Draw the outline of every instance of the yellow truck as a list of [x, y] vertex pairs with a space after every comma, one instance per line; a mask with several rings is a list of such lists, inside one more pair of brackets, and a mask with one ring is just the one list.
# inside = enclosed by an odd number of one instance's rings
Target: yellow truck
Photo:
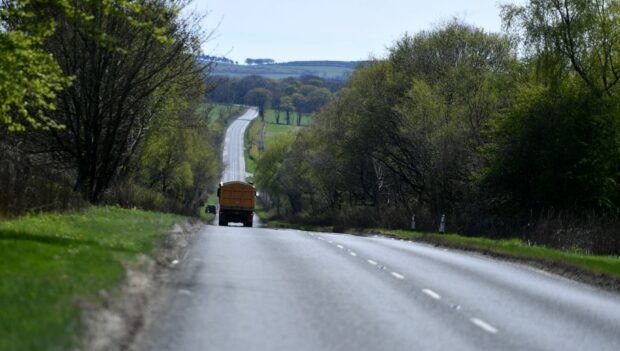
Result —
[[253, 217], [256, 200], [256, 188], [251, 184], [239, 181], [231, 181], [233, 182], [220, 183], [217, 193], [219, 200], [219, 226], [225, 226], [232, 222], [242, 223], [244, 227], [252, 227]]

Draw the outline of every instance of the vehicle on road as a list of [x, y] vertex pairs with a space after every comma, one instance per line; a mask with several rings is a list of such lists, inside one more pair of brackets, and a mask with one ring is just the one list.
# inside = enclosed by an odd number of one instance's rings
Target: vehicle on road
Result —
[[256, 200], [256, 188], [251, 184], [239, 181], [230, 181], [232, 182], [220, 183], [217, 193], [219, 200], [219, 226], [225, 226], [229, 223], [242, 223], [244, 227], [252, 227], [253, 217]]

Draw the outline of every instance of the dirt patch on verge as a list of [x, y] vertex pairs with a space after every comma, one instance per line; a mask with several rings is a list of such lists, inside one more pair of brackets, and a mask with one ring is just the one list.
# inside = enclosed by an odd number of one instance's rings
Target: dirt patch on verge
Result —
[[126, 278], [119, 291], [113, 294], [103, 290], [99, 292], [102, 302], [99, 306], [82, 302], [82, 318], [87, 330], [87, 334], [84, 341], [78, 350], [91, 351], [116, 351], [129, 350], [136, 337], [150, 322], [150, 317], [161, 301], [165, 299], [163, 286], [170, 280], [170, 276], [174, 269], [184, 258], [193, 239], [204, 224], [197, 222], [174, 226], [153, 258], [142, 254], [137, 256], [135, 260], [125, 266], [126, 270]]

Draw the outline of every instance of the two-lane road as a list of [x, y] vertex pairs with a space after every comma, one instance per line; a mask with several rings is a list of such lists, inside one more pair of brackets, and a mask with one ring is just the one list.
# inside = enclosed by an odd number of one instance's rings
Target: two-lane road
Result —
[[146, 350], [620, 350], [620, 298], [616, 295], [524, 266], [493, 259], [480, 255], [380, 237], [368, 237], [259, 228], [205, 226], [179, 269], [171, 300], [166, 310], [148, 332], [141, 349]]
[[250, 108], [240, 117], [230, 124], [226, 132], [223, 153], [223, 159], [225, 168], [223, 176], [223, 182], [236, 181], [245, 181], [246, 175], [244, 152], [244, 134], [246, 129], [252, 120], [258, 117], [258, 111], [254, 108]]

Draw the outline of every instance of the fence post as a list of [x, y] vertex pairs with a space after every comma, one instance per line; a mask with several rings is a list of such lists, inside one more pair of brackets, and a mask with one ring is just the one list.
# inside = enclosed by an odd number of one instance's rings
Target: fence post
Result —
[[439, 233], [445, 233], [445, 214], [442, 214], [440, 221], [439, 228]]
[[416, 223], [415, 214], [413, 214], [411, 218], [411, 230], [416, 230]]

